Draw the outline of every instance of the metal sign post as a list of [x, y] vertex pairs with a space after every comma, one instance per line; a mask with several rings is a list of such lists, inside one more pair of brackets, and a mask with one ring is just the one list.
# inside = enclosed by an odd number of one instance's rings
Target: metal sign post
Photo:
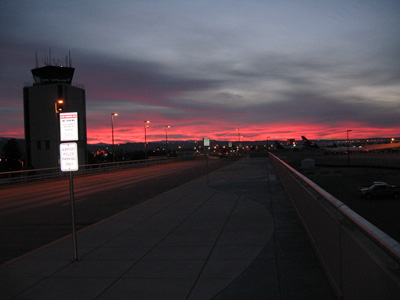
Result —
[[[78, 147], [76, 142], [70, 142], [66, 143], [60, 143], [60, 163], [61, 171], [65, 172], [69, 172], [70, 199], [72, 222], [73, 253], [73, 261], [79, 261], [78, 257], [77, 244], [75, 221], [74, 196], [73, 171], [78, 171], [79, 167], [78, 158]], [[76, 112], [72, 112], [70, 113], [60, 113], [60, 138], [61, 142], [70, 141], [78, 141], [78, 117]]]
[[74, 199], [74, 193], [73, 176], [73, 172], [69, 171], [70, 194], [71, 216], [72, 216], [72, 228], [73, 248], [73, 252], [74, 256], [73, 257], [73, 261], [78, 261], [77, 240], [76, 236], [75, 219]]
[[78, 158], [77, 143], [60, 143], [60, 153], [61, 171], [65, 172], [69, 172], [70, 197], [71, 212], [72, 218], [72, 226], [73, 248], [74, 254], [73, 261], [78, 261], [77, 244], [75, 224], [74, 196], [73, 173], [73, 171], [77, 171], [79, 167], [78, 164]]
[[206, 157], [206, 173], [207, 187], [209, 184], [209, 160], [209, 153], [208, 149], [210, 146], [210, 139], [208, 137], [204, 137], [203, 141], [204, 147], [205, 149], [207, 146]]

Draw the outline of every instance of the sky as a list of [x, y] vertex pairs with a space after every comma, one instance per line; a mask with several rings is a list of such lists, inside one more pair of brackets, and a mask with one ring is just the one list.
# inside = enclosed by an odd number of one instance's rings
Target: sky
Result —
[[71, 52], [72, 65], [75, 69], [74, 82], [85, 86], [88, 143], [111, 143], [111, 113], [115, 112], [119, 114], [114, 120], [115, 143], [138, 142], [144, 141], [144, 120], [150, 120], [147, 136], [148, 142], [165, 140], [165, 126], [171, 126], [167, 132], [169, 140], [200, 140], [204, 137], [219, 140], [243, 141], [301, 139], [301, 134], [310, 139], [344, 139], [348, 129], [354, 138], [399, 137], [400, 118], [400, 1], [363, 0], [345, 1], [297, 0], [277, 1], [257, 0], [239, 1], [143, 0], [116, 1], [92, 0], [67, 1], [42, 1], [2, 0], [0, 6], [0, 137], [24, 138], [23, 101], [23, 87], [25, 82], [32, 83], [31, 69], [35, 68], [35, 55], [41, 67], [51, 51], [52, 63], [64, 62], [67, 55]]

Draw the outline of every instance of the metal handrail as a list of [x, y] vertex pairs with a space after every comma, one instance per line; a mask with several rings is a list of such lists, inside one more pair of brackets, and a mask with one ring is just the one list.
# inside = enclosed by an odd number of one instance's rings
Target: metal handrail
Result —
[[[63, 172], [58, 168], [44, 168], [42, 169], [23, 170], [10, 172], [0, 172], [0, 187], [36, 181], [55, 179], [66, 177], [68, 172]], [[139, 160], [116, 162], [93, 164], [80, 165], [78, 171], [73, 173], [77, 175], [82, 175], [101, 172], [105, 172], [113, 170], [117, 170], [136, 167], [164, 163], [172, 160], [168, 157], [158, 157], [158, 158]]]
[[292, 172], [311, 187], [315, 191], [325, 199], [329, 203], [340, 212], [346, 219], [359, 228], [372, 240], [394, 258], [400, 262], [400, 243], [398, 242], [371, 223], [359, 215], [339, 200], [320, 187], [315, 183], [305, 176], [286, 163], [270, 152], [268, 153], [280, 163]]

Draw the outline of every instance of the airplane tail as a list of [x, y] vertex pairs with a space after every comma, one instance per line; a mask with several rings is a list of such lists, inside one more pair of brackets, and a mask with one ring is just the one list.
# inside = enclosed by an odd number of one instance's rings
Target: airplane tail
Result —
[[308, 147], [315, 148], [319, 148], [319, 146], [315, 143], [308, 140], [305, 136], [301, 136], [305, 146]]
[[304, 145], [310, 147], [311, 146], [311, 142], [304, 136], [301, 136], [302, 139], [304, 143]]

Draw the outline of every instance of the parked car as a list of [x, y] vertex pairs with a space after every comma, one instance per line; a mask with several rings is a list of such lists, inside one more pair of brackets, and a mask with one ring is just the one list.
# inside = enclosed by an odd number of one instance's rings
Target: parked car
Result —
[[390, 197], [395, 198], [399, 198], [400, 196], [400, 187], [394, 185], [390, 185], [384, 182], [373, 182], [373, 184], [369, 186], [364, 187], [360, 187], [359, 191], [361, 196], [368, 199], [373, 198], [388, 198]]

